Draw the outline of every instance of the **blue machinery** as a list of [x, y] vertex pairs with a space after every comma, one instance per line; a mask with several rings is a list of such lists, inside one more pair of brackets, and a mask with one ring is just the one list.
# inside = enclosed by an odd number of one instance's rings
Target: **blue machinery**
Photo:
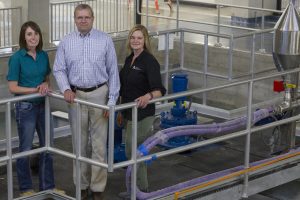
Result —
[[[175, 98], [175, 103], [170, 112], [166, 111], [161, 113], [161, 121], [160, 128], [164, 129], [172, 127], [187, 125], [197, 125], [197, 111], [192, 111], [194, 112], [189, 111], [189, 106], [187, 106], [185, 101], [187, 97], [181, 97], [176, 99]], [[115, 137], [114, 160], [115, 162], [119, 162], [127, 160], [125, 154], [125, 146], [122, 142], [122, 131], [124, 127], [123, 125], [119, 126], [115, 122]], [[187, 74], [179, 73], [172, 75], [172, 82], [173, 88], [172, 86], [173, 93], [182, 92], [187, 90], [188, 81]], [[179, 136], [177, 137], [171, 138], [164, 144], [160, 146], [167, 148], [173, 148], [185, 145], [190, 144], [196, 141], [192, 136]]]
[[[161, 112], [160, 128], [167, 129], [173, 127], [189, 125], [197, 125], [197, 111], [189, 111], [190, 105], [187, 105], [185, 100], [188, 98], [184, 97], [181, 97], [176, 99], [175, 98], [174, 106], [168, 111]], [[124, 124], [119, 126], [115, 122], [115, 139], [114, 158], [114, 162], [121, 162], [127, 160], [125, 153], [125, 145], [122, 141], [122, 136], [123, 132]], [[193, 136], [189, 136], [183, 135], [185, 136], [179, 136], [170, 138], [164, 143], [159, 145], [168, 149], [186, 145], [196, 142], [196, 140]], [[172, 74], [172, 87], [173, 93], [182, 92], [187, 90], [188, 81], [187, 74], [182, 73]], [[280, 120], [283, 116], [277, 115], [272, 117], [268, 117], [259, 121], [254, 124], [258, 126], [273, 122], [275, 120]]]
[[124, 126], [124, 124], [118, 125], [117, 120], [117, 113], [115, 116], [115, 124], [114, 141], [115, 144], [114, 149], [114, 162], [121, 162], [127, 160], [125, 153], [125, 145], [126, 144], [122, 143], [122, 134]]
[[[161, 115], [161, 128], [165, 129], [167, 128], [186, 125], [193, 125], [197, 124], [197, 112], [195, 111], [193, 112], [189, 111], [189, 106], [187, 106], [185, 101], [187, 97], [181, 97], [176, 99], [175, 98], [175, 103], [171, 110], [171, 112], [162, 112]], [[179, 74], [173, 74], [172, 77], [173, 93], [182, 92], [187, 90], [188, 79], [187, 78], [187, 74], [177, 73]], [[163, 146], [167, 148], [174, 148], [176, 147], [186, 145], [195, 142], [194, 138], [190, 136], [180, 136], [169, 139]]]

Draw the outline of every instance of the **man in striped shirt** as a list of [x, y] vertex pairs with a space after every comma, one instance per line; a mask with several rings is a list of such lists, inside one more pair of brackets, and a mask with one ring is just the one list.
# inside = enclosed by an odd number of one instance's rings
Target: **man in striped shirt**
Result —
[[[112, 40], [108, 35], [103, 32], [93, 29], [94, 14], [90, 6], [86, 4], [79, 4], [75, 9], [74, 14], [74, 18], [77, 30], [65, 36], [58, 47], [54, 64], [53, 71], [60, 90], [64, 95], [65, 100], [69, 103], [69, 118], [72, 129], [73, 151], [76, 152], [76, 105], [72, 104], [75, 98], [103, 105], [107, 104], [108, 106], [115, 105], [118, 98], [120, 85], [118, 71], [116, 54]], [[88, 106], [84, 105], [81, 108], [81, 156], [90, 157], [94, 160], [102, 163], [106, 163], [106, 149], [108, 118], [108, 112]], [[107, 180], [107, 170], [97, 166], [91, 166], [85, 163], [81, 163], [81, 193], [82, 199], [88, 199], [88, 189], [92, 191], [93, 200], [101, 199], [101, 194], [105, 188]], [[76, 183], [75, 172], [75, 165], [73, 171], [74, 183]], [[91, 152], [88, 151], [91, 144]]]

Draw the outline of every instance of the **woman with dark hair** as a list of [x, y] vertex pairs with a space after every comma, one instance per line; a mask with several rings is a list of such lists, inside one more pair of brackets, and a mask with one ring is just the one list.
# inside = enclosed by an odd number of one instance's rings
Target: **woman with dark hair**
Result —
[[[43, 45], [41, 29], [34, 21], [28, 21], [23, 24], [20, 31], [19, 40], [20, 49], [11, 56], [8, 63], [9, 67], [7, 78], [10, 92], [17, 96], [26, 94], [39, 93], [42, 95], [46, 95], [49, 90], [49, 75], [51, 71], [50, 69], [48, 56], [46, 52], [42, 50]], [[39, 140], [40, 147], [45, 146], [45, 110], [44, 97], [35, 98], [17, 102], [15, 105], [16, 120], [17, 124], [19, 139], [19, 152], [31, 150], [35, 131], [37, 132]], [[42, 152], [39, 157], [39, 190], [54, 190], [55, 186], [54, 183], [52, 156], [47, 152]], [[29, 196], [35, 193], [33, 189], [32, 180], [30, 170], [30, 163], [28, 157], [17, 158], [16, 164], [20, 193], [20, 197]], [[63, 193], [63, 191], [55, 189], [56, 192]]]

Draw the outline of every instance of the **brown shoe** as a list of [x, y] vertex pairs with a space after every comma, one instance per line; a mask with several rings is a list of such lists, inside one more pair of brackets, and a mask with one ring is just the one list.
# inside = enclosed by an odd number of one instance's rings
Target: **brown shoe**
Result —
[[92, 199], [95, 200], [102, 200], [103, 199], [102, 196], [102, 192], [92, 192]]
[[88, 190], [87, 189], [85, 190], [81, 190], [81, 200], [88, 200]]
[[20, 197], [28, 197], [34, 195], [36, 192], [34, 190], [30, 189], [31, 190], [24, 191], [20, 193]]
[[66, 192], [64, 190], [56, 189], [58, 188], [54, 188], [53, 187], [52, 192], [56, 193], [60, 195], [66, 195]]

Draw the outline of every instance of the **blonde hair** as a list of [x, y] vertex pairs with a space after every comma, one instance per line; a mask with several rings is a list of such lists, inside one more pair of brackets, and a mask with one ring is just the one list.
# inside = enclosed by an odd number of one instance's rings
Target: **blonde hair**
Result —
[[146, 27], [140, 24], [136, 24], [129, 32], [127, 40], [127, 48], [130, 53], [132, 52], [132, 50], [130, 46], [130, 39], [132, 35], [135, 31], [141, 31], [144, 37], [144, 44], [143, 46], [144, 50], [151, 54], [152, 54], [151, 49], [149, 37], [148, 31]]

